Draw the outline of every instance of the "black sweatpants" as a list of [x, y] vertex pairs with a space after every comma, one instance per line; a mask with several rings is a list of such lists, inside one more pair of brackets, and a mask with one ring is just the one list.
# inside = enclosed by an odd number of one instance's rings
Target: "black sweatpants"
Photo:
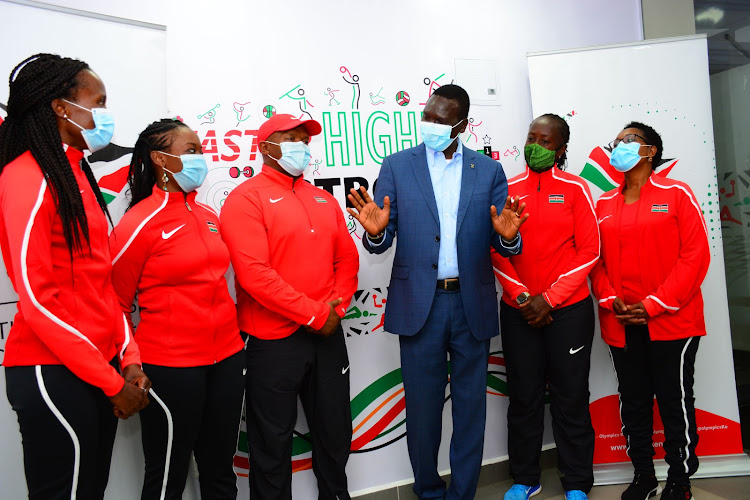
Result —
[[698, 439], [695, 412], [693, 387], [694, 377], [694, 365], [700, 337], [692, 337], [670, 341], [650, 341], [648, 325], [625, 327], [626, 344], [625, 348], [609, 347], [617, 375], [620, 397], [623, 432], [628, 444], [627, 450], [637, 474], [654, 474], [653, 455], [653, 400], [656, 395], [665, 434], [664, 447], [668, 466], [668, 480], [681, 484], [689, 484], [689, 478], [698, 468], [698, 457], [694, 454]]
[[593, 485], [594, 432], [589, 411], [589, 382], [590, 357], [594, 331], [593, 300], [589, 297], [581, 301], [552, 311], [553, 322], [542, 328], [530, 327], [520, 311], [502, 302], [501, 307], [501, 334], [509, 388], [508, 431], [508, 445], [510, 470], [515, 483], [531, 486], [539, 484], [541, 472], [539, 463], [543, 438], [545, 386], [549, 384], [553, 433], [558, 453], [558, 467], [563, 476], [561, 480], [564, 489], [589, 492]]
[[145, 476], [141, 499], [181, 499], [188, 473], [191, 453], [194, 453], [198, 467], [201, 499], [235, 499], [237, 494], [236, 480], [233, 465], [239, 431], [243, 400], [245, 357], [243, 350], [213, 365], [180, 368], [143, 364], [143, 369], [153, 384], [150, 393], [151, 404], [140, 412], [143, 448], [145, 457]]
[[26, 480], [30, 499], [48, 500], [77, 498], [82, 499], [102, 499], [107, 485], [113, 446], [118, 421], [113, 412], [113, 406], [102, 390], [83, 381], [63, 365], [37, 365], [30, 366], [6, 367], [6, 394], [13, 410], [17, 413], [22, 439]]
[[250, 494], [253, 500], [276, 499], [291, 499], [291, 486], [292, 474], [291, 461], [293, 433], [297, 417], [297, 398], [299, 394], [309, 427], [312, 443], [312, 464], [318, 483], [319, 499], [349, 499], [345, 469], [350, 451], [352, 432], [349, 383], [349, 362], [343, 331], [340, 327], [328, 338], [305, 331], [302, 327], [289, 337], [275, 340], [262, 340], [250, 335], [247, 346], [247, 374], [246, 399]]

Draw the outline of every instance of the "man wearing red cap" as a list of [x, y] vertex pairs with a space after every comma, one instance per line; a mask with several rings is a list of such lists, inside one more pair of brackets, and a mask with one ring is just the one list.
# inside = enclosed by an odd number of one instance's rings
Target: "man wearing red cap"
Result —
[[291, 498], [291, 462], [292, 440], [297, 413], [297, 395], [301, 399], [310, 430], [313, 452], [312, 460], [321, 499], [349, 499], [345, 467], [348, 459], [352, 432], [349, 387], [349, 363], [341, 322], [356, 289], [359, 258], [338, 203], [329, 193], [306, 182], [302, 176], [310, 161], [309, 138], [321, 132], [321, 125], [313, 120], [302, 121], [290, 115], [278, 114], [266, 121], [259, 129], [259, 148], [264, 161], [261, 173], [238, 186], [227, 198], [221, 212], [222, 234], [228, 246], [235, 273], [240, 329], [248, 335], [246, 397], [251, 499]]

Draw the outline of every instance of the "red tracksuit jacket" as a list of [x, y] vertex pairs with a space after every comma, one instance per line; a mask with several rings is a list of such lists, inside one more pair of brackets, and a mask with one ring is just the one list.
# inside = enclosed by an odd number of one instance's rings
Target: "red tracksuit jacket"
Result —
[[8, 274], [19, 297], [18, 310], [5, 347], [4, 366], [64, 365], [82, 380], [101, 389], [109, 397], [121, 391], [125, 381], [109, 363], [117, 355], [122, 367], [140, 363], [138, 347], [131, 339], [131, 331], [119, 305], [111, 281], [111, 261], [108, 242], [108, 223], [81, 167], [82, 152], [64, 145], [80, 191], [87, 216], [91, 251], [86, 248], [86, 239], [81, 236], [84, 253], [70, 255], [63, 233], [62, 222], [41, 169], [30, 152], [26, 152], [5, 167], [0, 178], [0, 245]]
[[129, 313], [137, 292], [140, 311], [140, 322], [135, 332], [143, 362], [162, 366], [179, 367], [201, 366], [216, 363], [240, 351], [244, 346], [239, 333], [235, 307], [224, 276], [229, 266], [229, 253], [220, 233], [219, 218], [212, 209], [195, 201], [196, 193], [168, 193], [155, 186], [151, 196], [141, 201], [127, 212], [110, 236], [110, 251], [113, 258], [113, 283], [123, 310]]
[[669, 340], [706, 335], [700, 286], [706, 275], [710, 260], [710, 253], [706, 225], [698, 202], [686, 183], [653, 175], [641, 189], [637, 216], [638, 232], [632, 235], [640, 245], [639, 256], [622, 255], [620, 251], [620, 218], [623, 205], [622, 186], [601, 196], [597, 203], [597, 212], [602, 238], [602, 258], [591, 273], [592, 289], [599, 302], [599, 314], [603, 339], [610, 345], [622, 348], [625, 344], [624, 326], [616, 321], [612, 303], [616, 297], [622, 298], [621, 275], [622, 266], [637, 266], [640, 272], [642, 286], [647, 294], [642, 301], [649, 315], [648, 325], [651, 340]]
[[541, 173], [537, 173], [527, 167], [526, 171], [508, 182], [509, 195], [526, 203], [526, 211], [531, 215], [521, 228], [524, 245], [523, 253], [505, 259], [492, 250], [492, 257], [496, 275], [503, 288], [503, 301], [517, 309], [516, 297], [526, 291], [533, 296], [541, 294], [552, 307], [564, 307], [585, 299], [589, 294], [586, 278], [599, 257], [599, 234], [595, 211], [589, 188], [580, 177], [561, 171], [556, 167]]
[[290, 177], [264, 165], [261, 173], [240, 185], [227, 197], [221, 212], [222, 232], [230, 252], [236, 278], [238, 308], [240, 329], [262, 339], [277, 339], [289, 336], [303, 324], [319, 330], [325, 323], [330, 310], [326, 302], [342, 297], [343, 301], [335, 310], [343, 318], [356, 288], [359, 256], [348, 230], [339, 204], [329, 193], [301, 179], [295, 181]]

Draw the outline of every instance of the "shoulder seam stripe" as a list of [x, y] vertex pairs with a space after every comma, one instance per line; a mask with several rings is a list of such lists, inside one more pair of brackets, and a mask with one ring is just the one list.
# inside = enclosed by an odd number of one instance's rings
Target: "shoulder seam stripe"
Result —
[[132, 243], [136, 237], [146, 224], [164, 208], [167, 204], [169, 197], [168, 191], [165, 195], [164, 200], [161, 205], [141, 222], [120, 251], [117, 255], [112, 261], [112, 266], [116, 263], [129, 247]]
[[96, 346], [84, 335], [72, 326], [64, 322], [41, 304], [37, 299], [31, 287], [28, 275], [27, 259], [29, 242], [31, 233], [35, 219], [43, 201], [47, 185], [47, 181], [43, 178], [37, 200], [33, 208], [25, 231], [22, 243], [21, 256], [22, 279], [27, 292], [34, 306], [45, 316], [57, 325], [72, 334], [87, 342], [95, 351], [100, 352]]

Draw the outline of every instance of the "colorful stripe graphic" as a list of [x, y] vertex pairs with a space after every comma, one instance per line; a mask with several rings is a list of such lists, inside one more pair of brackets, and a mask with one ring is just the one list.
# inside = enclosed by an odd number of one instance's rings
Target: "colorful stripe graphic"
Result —
[[579, 175], [603, 191], [606, 192], [621, 184], [624, 178], [622, 173], [614, 169], [610, 164], [610, 157], [608, 152], [602, 146], [597, 146], [591, 152], [582, 171]]
[[564, 203], [564, 195], [560, 194], [550, 194], [548, 198], [549, 202], [549, 203], [562, 204]]
[[651, 212], [668, 213], [668, 204], [652, 204]]
[[[610, 164], [610, 153], [606, 147], [597, 146], [591, 152], [582, 171], [579, 175], [593, 185], [597, 187], [604, 192], [610, 191], [621, 184], [624, 179], [624, 174], [616, 170]], [[663, 159], [654, 174], [666, 178], [679, 160], [677, 159]]]
[[129, 165], [127, 165], [108, 175], [103, 176], [98, 182], [101, 191], [106, 203], [109, 204], [121, 193], [127, 184], [129, 169]]
[[[366, 453], [388, 446], [401, 439], [406, 435], [405, 422], [406, 424], [405, 399], [401, 368], [385, 374], [370, 384], [351, 400], [351, 407], [353, 434], [351, 448], [352, 453]], [[505, 362], [501, 351], [490, 353], [487, 377], [487, 393], [505, 398], [508, 394], [505, 369]], [[302, 433], [295, 431], [292, 453], [292, 471], [296, 472], [312, 468], [311, 454], [312, 447], [309, 433]], [[245, 418], [243, 414], [237, 453], [234, 458], [234, 466], [236, 474], [247, 477], [249, 470], [247, 437]], [[445, 366], [450, 376], [450, 362]]]
[[112, 173], [99, 177], [98, 184], [106, 203], [109, 204], [115, 200], [123, 191], [127, 184], [129, 169], [133, 148], [123, 147], [112, 143], [101, 150], [90, 155], [87, 159], [94, 172], [108, 171]]

